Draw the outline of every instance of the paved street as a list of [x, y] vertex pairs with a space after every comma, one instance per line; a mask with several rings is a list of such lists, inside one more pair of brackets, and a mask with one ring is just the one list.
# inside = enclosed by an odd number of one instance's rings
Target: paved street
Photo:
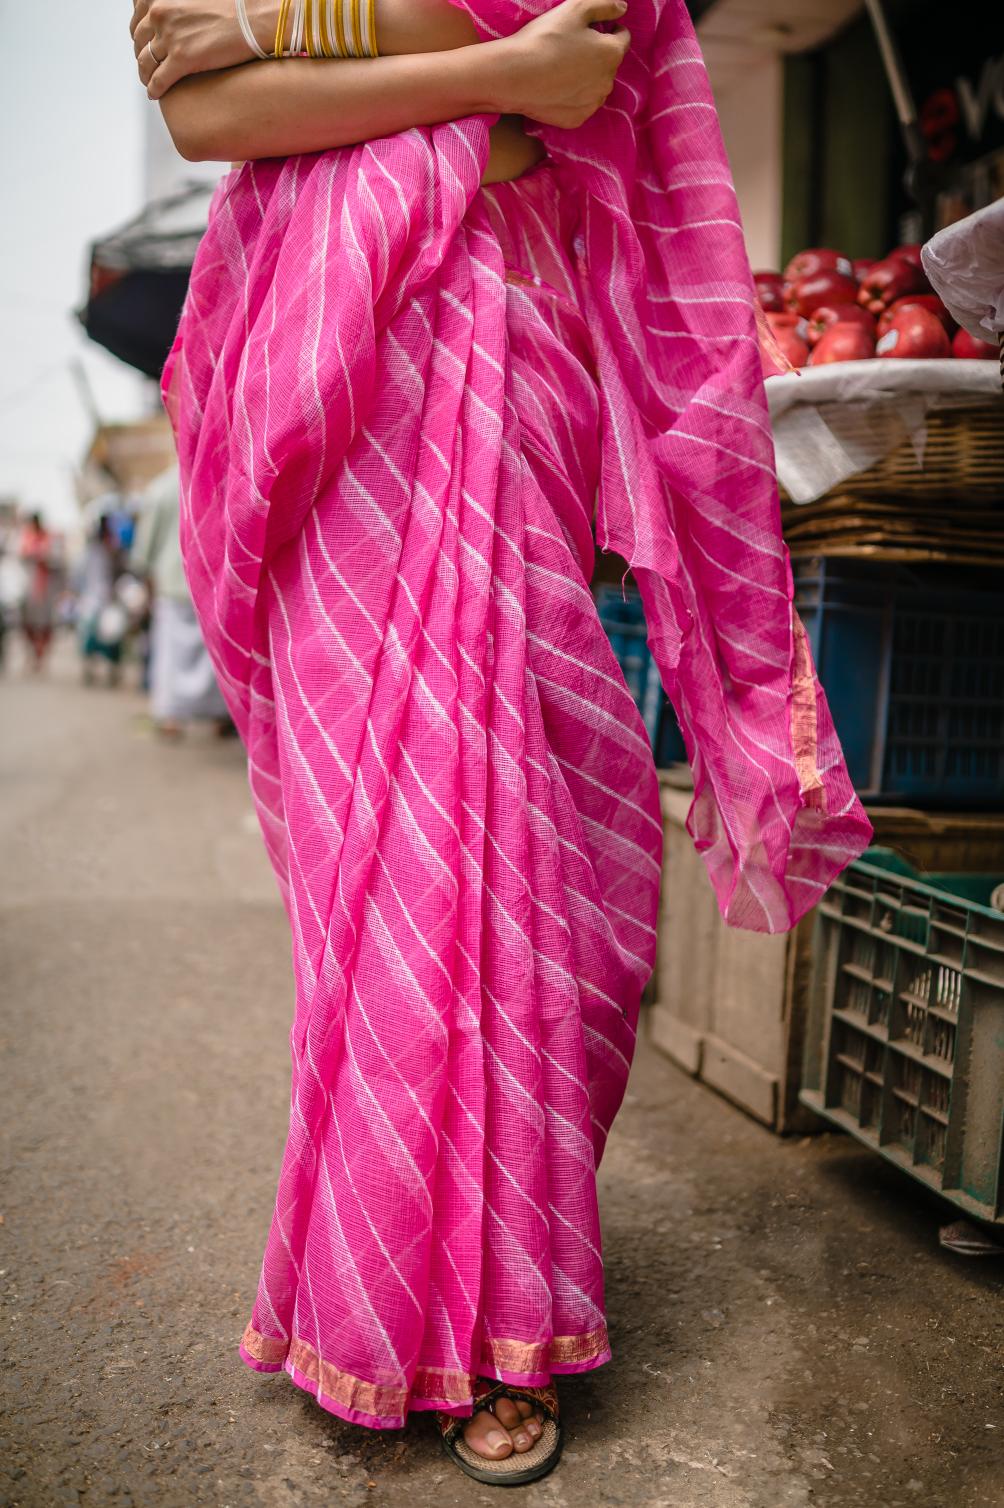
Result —
[[[153, 738], [135, 693], [81, 688], [66, 653], [45, 682], [10, 673], [0, 687], [0, 965], [3, 1106], [0, 1250], [3, 1343], [0, 1507], [311, 1508], [336, 1504], [452, 1508], [493, 1503], [498, 1496], [453, 1472], [423, 1418], [401, 1433], [364, 1433], [327, 1416], [284, 1378], [250, 1374], [235, 1353], [253, 1294], [281, 1150], [288, 1096], [287, 1035], [291, 996], [286, 925], [249, 810], [239, 747], [198, 735], [170, 747]], [[562, 1388], [570, 1435], [560, 1471], [516, 1500], [531, 1508], [645, 1505], [649, 1508], [1001, 1508], [1004, 1498], [1001, 1302], [1004, 1262], [954, 1259], [937, 1248], [938, 1207], [880, 1161], [840, 1136], [781, 1142], [645, 1048], [602, 1172], [614, 1364]]]

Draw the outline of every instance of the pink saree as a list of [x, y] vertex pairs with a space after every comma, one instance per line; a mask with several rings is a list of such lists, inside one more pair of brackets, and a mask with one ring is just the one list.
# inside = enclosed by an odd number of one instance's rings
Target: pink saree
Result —
[[[290, 1129], [244, 1360], [261, 1371], [282, 1369], [342, 1418], [375, 1427], [400, 1427], [410, 1409], [470, 1410], [476, 1375], [537, 1384], [608, 1359], [595, 1171], [627, 1080], [641, 992], [653, 964], [662, 830], [652, 753], [588, 593], [595, 537], [629, 561], [644, 596], [651, 644], [684, 729], [696, 784], [690, 827], [728, 921], [768, 932], [789, 928], [869, 839], [792, 604], [741, 227], [702, 62], [681, 0], [631, 0], [633, 46], [608, 107], [578, 132], [541, 131], [550, 160], [516, 183], [480, 189], [489, 122], [476, 119], [316, 156], [244, 167], [221, 185], [164, 383], [183, 468], [183, 545], [192, 592], [225, 696], [247, 746], [252, 791], [291, 921], [296, 989]], [[468, 0], [485, 38], [515, 29], [548, 0]]]

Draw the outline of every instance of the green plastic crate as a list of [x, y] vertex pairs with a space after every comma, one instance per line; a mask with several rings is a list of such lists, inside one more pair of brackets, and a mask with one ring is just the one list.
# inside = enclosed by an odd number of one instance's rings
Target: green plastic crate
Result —
[[1004, 1224], [1004, 915], [983, 904], [1002, 877], [959, 875], [913, 877], [903, 860], [888, 852], [872, 851], [838, 878], [818, 907], [801, 1101], [979, 1219]]

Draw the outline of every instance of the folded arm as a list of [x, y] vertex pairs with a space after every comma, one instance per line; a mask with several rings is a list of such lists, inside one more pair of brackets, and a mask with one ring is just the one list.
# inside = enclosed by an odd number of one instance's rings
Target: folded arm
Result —
[[[178, 151], [190, 160], [226, 160], [296, 155], [372, 140], [418, 126], [428, 126], [479, 114], [520, 115], [552, 126], [575, 127], [591, 116], [607, 98], [630, 40], [626, 29], [598, 33], [594, 23], [614, 21], [625, 13], [625, 0], [565, 0], [509, 38], [485, 43], [462, 43], [471, 33], [470, 23], [463, 15], [436, 51], [415, 51], [372, 59], [321, 61], [288, 58], [201, 72], [198, 59], [161, 99], [161, 107]], [[144, 17], [153, 17], [172, 7], [182, 16], [200, 0], [171, 0], [158, 11], [147, 5]], [[140, 51], [151, 22], [144, 18], [133, 31]], [[165, 45], [161, 33], [154, 33], [154, 51], [161, 57]]]
[[251, 160], [307, 153], [372, 140], [418, 126], [429, 126], [471, 115], [501, 113], [505, 96], [505, 59], [495, 57], [492, 44], [439, 53], [338, 62], [337, 66], [321, 67], [309, 60], [272, 61], [189, 77], [172, 87], [160, 104], [178, 152], [189, 160]]

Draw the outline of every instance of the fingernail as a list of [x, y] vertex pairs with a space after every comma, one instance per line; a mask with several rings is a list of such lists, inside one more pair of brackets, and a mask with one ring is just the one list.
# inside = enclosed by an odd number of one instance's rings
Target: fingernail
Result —
[[508, 1443], [508, 1437], [504, 1434], [496, 1430], [491, 1430], [486, 1437], [486, 1442], [490, 1449], [494, 1451], [501, 1449]]

